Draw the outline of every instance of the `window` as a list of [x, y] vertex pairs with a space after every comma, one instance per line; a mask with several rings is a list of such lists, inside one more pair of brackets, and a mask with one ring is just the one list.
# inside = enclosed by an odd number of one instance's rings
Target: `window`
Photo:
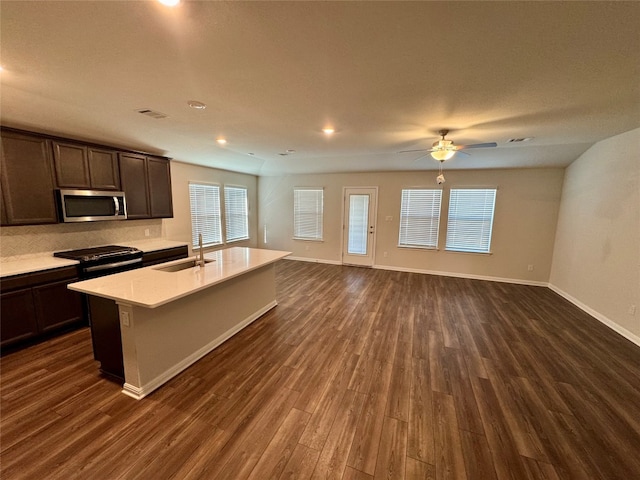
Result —
[[491, 240], [496, 193], [496, 189], [451, 189], [450, 196], [446, 245], [446, 249], [455, 251], [481, 253], [489, 253]]
[[425, 189], [411, 188], [413, 189], [402, 189], [399, 236], [399, 246], [404, 246], [424, 248], [436, 248], [438, 240], [442, 190], [438, 189]]
[[311, 240], [323, 240], [323, 189], [319, 188], [294, 188], [294, 239]]
[[247, 189], [243, 187], [225, 186], [224, 191], [225, 216], [226, 238], [226, 242], [229, 242], [248, 239], [248, 212]]
[[190, 206], [192, 225], [192, 246], [198, 246], [198, 235], [202, 234], [204, 246], [208, 246], [222, 243], [222, 239], [220, 197], [220, 189], [218, 185], [189, 183]]

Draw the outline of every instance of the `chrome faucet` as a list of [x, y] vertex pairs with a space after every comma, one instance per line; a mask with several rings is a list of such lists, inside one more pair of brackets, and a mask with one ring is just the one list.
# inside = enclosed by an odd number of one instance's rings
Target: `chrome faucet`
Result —
[[205, 265], [203, 246], [202, 234], [200, 232], [199, 237], [199, 251], [198, 260], [196, 261], [196, 265], [202, 267], [206, 266]]

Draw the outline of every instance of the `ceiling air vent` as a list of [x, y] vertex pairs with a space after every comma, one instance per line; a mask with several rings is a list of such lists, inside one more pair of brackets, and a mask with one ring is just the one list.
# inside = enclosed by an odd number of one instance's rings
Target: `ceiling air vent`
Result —
[[507, 143], [518, 143], [525, 142], [529, 141], [533, 139], [533, 137], [525, 137], [523, 138], [513, 138], [508, 140]]
[[167, 118], [169, 116], [168, 115], [155, 111], [148, 109], [141, 109], [136, 111], [139, 113], [148, 116], [152, 118], [159, 119]]

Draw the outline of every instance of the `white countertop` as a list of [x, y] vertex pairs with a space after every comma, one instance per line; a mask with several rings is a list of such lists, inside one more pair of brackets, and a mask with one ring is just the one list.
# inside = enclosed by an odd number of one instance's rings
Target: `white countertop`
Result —
[[[0, 264], [0, 277], [6, 277], [14, 275], [29, 273], [68, 266], [76, 266], [79, 262], [74, 260], [58, 258], [53, 256], [53, 252], [45, 252], [37, 254], [4, 259]], [[131, 241], [117, 242], [118, 245], [127, 246], [137, 248], [145, 253], [177, 247], [189, 245], [185, 242], [173, 241], [155, 238], [157, 239], [150, 239]]]
[[0, 263], [0, 276], [3, 277], [52, 269], [68, 266], [74, 266], [78, 264], [78, 261], [53, 257], [51, 252], [50, 254], [17, 259]]
[[69, 284], [69, 288], [83, 293], [111, 299], [120, 303], [154, 308], [176, 300], [274, 262], [288, 256], [291, 252], [278, 251], [243, 247], [234, 247], [205, 254], [205, 259], [214, 260], [203, 267], [195, 267], [175, 272], [166, 272], [158, 269], [185, 262], [184, 259], [144, 268]]

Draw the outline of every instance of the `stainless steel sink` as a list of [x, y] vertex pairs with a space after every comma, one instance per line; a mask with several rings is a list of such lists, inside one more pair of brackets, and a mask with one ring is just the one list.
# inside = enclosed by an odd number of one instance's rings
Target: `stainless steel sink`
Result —
[[[197, 265], [197, 260], [192, 258], [182, 262], [167, 266], [161, 266], [153, 268], [155, 270], [167, 272], [176, 272], [196, 267]], [[208, 259], [204, 259], [205, 264], [213, 262], [215, 260]]]

